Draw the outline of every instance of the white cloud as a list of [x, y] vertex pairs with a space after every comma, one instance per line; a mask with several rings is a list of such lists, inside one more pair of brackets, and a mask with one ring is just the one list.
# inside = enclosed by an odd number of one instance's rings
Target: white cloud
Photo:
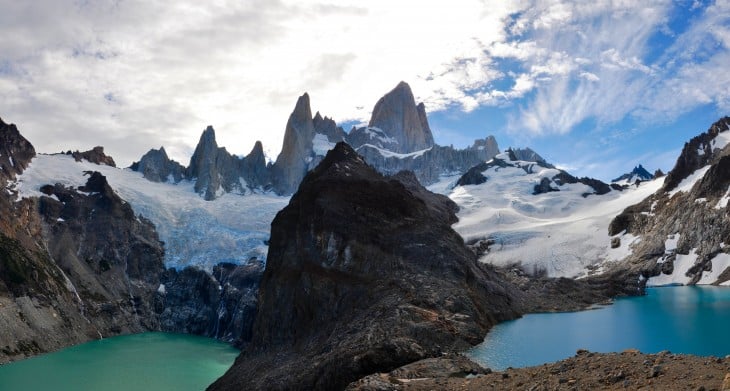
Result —
[[471, 110], [478, 102], [467, 92], [501, 76], [483, 49], [505, 39], [504, 22], [517, 7], [505, 3], [484, 5], [481, 1], [397, 3], [385, 1], [258, 1], [180, 2], [161, 4], [138, 1], [76, 2], [69, 0], [40, 2], [2, 1], [3, 39], [0, 46], [4, 61], [0, 66], [0, 83], [17, 87], [1, 89], [4, 119], [16, 122], [41, 152], [63, 148], [86, 148], [103, 143], [116, 158], [127, 164], [150, 148], [163, 144], [184, 163], [204, 126], [214, 124], [221, 145], [236, 153], [246, 153], [259, 138], [272, 156], [279, 152], [285, 122], [299, 94], [309, 91], [314, 109], [340, 120], [365, 120], [377, 99], [403, 79], [411, 83], [415, 93], [432, 111], [456, 104]]
[[[667, 22], [676, 6], [694, 9], [694, 5], [659, 0], [643, 2], [598, 0], [593, 2], [543, 1], [484, 2], [479, 0], [403, 2], [376, 1], [274, 0], [157, 3], [138, 0], [85, 2], [71, 1], [20, 2], [1, 0], [3, 37], [0, 41], [0, 96], [3, 120], [16, 122], [41, 152], [61, 148], [85, 149], [101, 143], [123, 164], [131, 163], [149, 148], [164, 145], [172, 155], [185, 164], [204, 126], [214, 124], [220, 143], [233, 153], [246, 154], [259, 138], [272, 158], [278, 153], [286, 121], [299, 94], [309, 91], [314, 109], [339, 121], [365, 121], [376, 100], [402, 79], [410, 83], [417, 98], [425, 102], [429, 111], [456, 108], [468, 112], [486, 104], [506, 108], [510, 130], [534, 135], [565, 134], [590, 119], [600, 127], [633, 116], [645, 121], [674, 117], [704, 103], [730, 110], [730, 54], [730, 4], [721, 0], [699, 12], [701, 17], [686, 21], [687, 29], [671, 33]], [[663, 53], [654, 53], [656, 38], [675, 40]]]

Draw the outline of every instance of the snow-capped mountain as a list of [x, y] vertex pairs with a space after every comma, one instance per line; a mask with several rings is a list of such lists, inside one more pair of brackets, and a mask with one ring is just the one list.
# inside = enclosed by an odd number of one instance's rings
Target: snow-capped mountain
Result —
[[635, 184], [637, 180], [640, 181], [645, 181], [649, 180], [654, 179], [654, 175], [648, 171], [640, 164], [634, 167], [632, 171], [624, 174], [616, 178], [610, 182], [615, 183], [622, 185], [631, 185]]
[[[481, 261], [501, 266], [517, 265], [530, 274], [546, 274], [551, 277], [578, 277], [597, 272], [602, 262], [622, 259], [627, 253], [627, 247], [611, 248], [611, 238], [606, 230], [612, 218], [626, 207], [647, 197], [661, 186], [661, 182], [649, 182], [621, 191], [620, 187], [612, 188], [600, 181], [588, 178], [577, 178], [547, 163], [533, 151], [510, 149], [491, 160], [476, 166], [455, 181], [456, 177], [444, 178], [441, 183], [430, 186], [430, 190], [447, 195], [460, 206], [459, 221], [454, 227], [466, 241], [481, 253]], [[535, 161], [522, 160], [517, 157], [531, 157]]]
[[417, 105], [408, 83], [401, 82], [376, 103], [369, 126], [356, 128], [347, 133], [330, 118], [319, 113], [312, 115], [309, 95], [305, 93], [299, 97], [285, 127], [284, 139], [281, 152], [273, 164], [266, 164], [261, 143], [257, 142], [253, 150], [245, 157], [234, 156], [216, 144], [214, 129], [209, 126], [203, 133], [187, 168], [169, 159], [163, 148], [151, 150], [131, 167], [153, 182], [176, 182], [184, 178], [194, 183], [194, 190], [208, 201], [230, 193], [242, 195], [272, 191], [280, 195], [291, 195], [307, 173], [319, 164], [326, 154], [337, 142], [345, 141], [364, 157], [367, 162], [383, 174], [391, 175], [403, 170], [412, 170], [423, 184], [435, 183], [442, 174], [462, 173], [475, 164], [489, 159], [500, 151], [493, 136], [475, 140], [473, 145], [464, 149], [456, 149], [450, 146], [440, 146], [434, 143], [424, 104]]
[[41, 197], [41, 185], [58, 183], [76, 188], [85, 184], [84, 172], [97, 171], [103, 174], [120, 197], [130, 203], [135, 213], [149, 219], [155, 226], [161, 239], [165, 244], [165, 266], [180, 268], [190, 265], [210, 271], [219, 262], [245, 263], [252, 258], [265, 261], [267, 253], [270, 224], [275, 214], [288, 203], [289, 197], [278, 196], [272, 193], [252, 193], [245, 196], [225, 193], [213, 202], [206, 201], [197, 194], [194, 182], [184, 179], [177, 183], [148, 181], [139, 173], [132, 170], [94, 164], [84, 160], [76, 162], [71, 156], [61, 154], [57, 155], [37, 155], [26, 169], [17, 179], [14, 185], [21, 197]]
[[686, 143], [674, 167], [663, 180], [661, 188], [644, 200], [628, 207], [612, 221], [609, 227], [609, 234], [624, 246], [629, 243], [629, 254], [618, 267], [626, 269], [648, 285], [689, 284], [713, 284], [730, 285], [730, 249], [727, 245], [730, 241], [730, 216], [727, 211], [730, 198], [730, 117], [725, 117], [716, 122], [706, 131]]

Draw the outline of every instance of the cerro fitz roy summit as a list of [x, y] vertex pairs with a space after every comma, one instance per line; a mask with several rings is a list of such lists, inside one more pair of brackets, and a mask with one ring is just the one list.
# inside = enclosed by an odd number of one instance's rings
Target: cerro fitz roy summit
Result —
[[408, 83], [402, 82], [377, 102], [367, 127], [353, 127], [348, 134], [332, 120], [318, 112], [313, 117], [307, 92], [299, 98], [286, 124], [284, 142], [280, 153], [273, 164], [267, 165], [261, 143], [257, 142], [250, 153], [242, 158], [233, 155], [217, 145], [213, 127], [208, 127], [203, 133], [187, 168], [169, 159], [163, 148], [150, 151], [130, 167], [152, 181], [177, 183], [184, 179], [195, 182], [195, 190], [207, 200], [212, 200], [226, 193], [246, 193], [271, 190], [280, 195], [288, 195], [294, 192], [306, 173], [315, 167], [337, 142], [345, 141], [382, 173], [394, 174], [402, 170], [412, 170], [423, 184], [431, 184], [437, 181], [441, 175], [463, 172], [475, 164], [493, 157], [498, 151], [496, 140], [491, 136], [475, 141], [473, 146], [462, 150], [436, 145], [426, 115], [425, 106], [421, 103], [417, 105]]
[[12, 361], [101, 337], [154, 330], [190, 333], [224, 339], [243, 350], [232, 369], [210, 388], [338, 389], [375, 372], [388, 372], [414, 361], [461, 351], [481, 341], [490, 326], [528, 312], [578, 309], [619, 296], [640, 294], [646, 286], [678, 283], [727, 285], [730, 280], [728, 201], [730, 182], [730, 118], [722, 118], [685, 145], [673, 170], [651, 174], [641, 166], [609, 183], [573, 175], [552, 165], [530, 148], [500, 150], [491, 135], [462, 150], [435, 145], [423, 103], [417, 105], [408, 84], [402, 82], [377, 102], [368, 125], [345, 131], [330, 118], [311, 111], [309, 95], [300, 96], [286, 124], [283, 150], [274, 163], [267, 163], [260, 142], [242, 159], [218, 146], [212, 126], [205, 129], [187, 167], [169, 159], [164, 148], [149, 151], [129, 169], [119, 169], [101, 147], [84, 152], [39, 155], [13, 124], [0, 123], [0, 300], [0, 362]]

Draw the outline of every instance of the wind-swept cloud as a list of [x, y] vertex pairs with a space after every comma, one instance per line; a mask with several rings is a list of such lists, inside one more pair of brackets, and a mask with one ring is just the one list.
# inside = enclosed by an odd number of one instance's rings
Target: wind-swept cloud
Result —
[[[204, 126], [215, 125], [219, 143], [235, 153], [244, 154], [260, 139], [272, 158], [279, 152], [286, 120], [298, 96], [309, 91], [314, 109], [339, 121], [366, 121], [376, 100], [403, 79], [410, 83], [417, 97], [432, 112], [449, 109], [470, 112], [487, 105], [503, 108], [512, 131], [530, 135], [567, 134], [588, 120], [600, 127], [629, 117], [647, 121], [676, 116], [699, 105], [715, 105], [722, 110], [730, 107], [730, 80], [726, 69], [730, 36], [727, 1], [718, 1], [710, 5], [663, 1], [636, 2], [626, 1], [571, 2], [565, 1], [518, 1], [490, 2], [467, 0], [456, 3], [432, 0], [415, 3], [386, 1], [272, 0], [155, 3], [136, 0], [15, 2], [1, 0], [3, 37], [0, 41], [0, 94], [2, 119], [16, 122], [42, 152], [60, 148], [88, 148], [101, 143], [123, 164], [127, 164], [150, 148], [165, 145], [169, 153], [185, 163]], [[677, 9], [693, 14], [676, 29]]]

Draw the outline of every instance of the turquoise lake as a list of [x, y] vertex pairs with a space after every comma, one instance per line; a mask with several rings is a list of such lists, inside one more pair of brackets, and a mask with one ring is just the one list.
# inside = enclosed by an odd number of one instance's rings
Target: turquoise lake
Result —
[[664, 287], [647, 289], [647, 296], [618, 299], [611, 305], [588, 311], [565, 313], [529, 314], [520, 319], [499, 324], [488, 333], [483, 344], [472, 349], [467, 355], [483, 365], [496, 370], [537, 365], [560, 360], [575, 355], [577, 349], [581, 348], [596, 352], [614, 352], [634, 348], [646, 353], [655, 353], [663, 350], [700, 355], [724, 356], [730, 354], [730, 339], [727, 334], [730, 323], [730, 287]]
[[[648, 353], [669, 350], [677, 353], [722, 356], [730, 354], [730, 339], [726, 336], [730, 321], [730, 288], [702, 287], [669, 287], [648, 289], [646, 296], [615, 300], [615, 304], [593, 310], [569, 313], [531, 314], [519, 319], [497, 325], [488, 334], [483, 344], [472, 349], [468, 355], [491, 369], [537, 365], [570, 357], [580, 348], [598, 352], [621, 351], [632, 347]], [[146, 333], [99, 340], [26, 360], [0, 366], [0, 390], [103, 390], [107, 391], [136, 390], [176, 391], [203, 390], [231, 366], [239, 351], [212, 339], [187, 335], [162, 333]]]
[[95, 341], [25, 360], [0, 366], [0, 390], [14, 390], [33, 391], [37, 390], [82, 391], [131, 391], [153, 390], [158, 391], [202, 391], [231, 366], [239, 352], [228, 345], [212, 339], [188, 335], [165, 333], [145, 333], [133, 335], [121, 336]]

